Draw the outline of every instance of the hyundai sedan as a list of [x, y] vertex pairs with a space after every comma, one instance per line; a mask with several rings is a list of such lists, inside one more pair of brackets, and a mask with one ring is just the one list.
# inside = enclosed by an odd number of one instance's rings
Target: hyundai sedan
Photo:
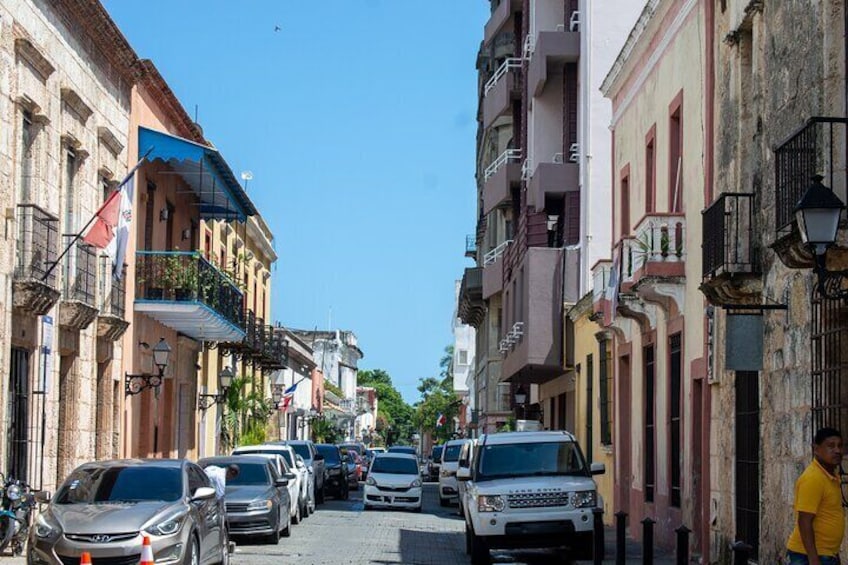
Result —
[[176, 563], [208, 564], [229, 562], [228, 534], [222, 504], [217, 498], [213, 485], [200, 467], [186, 460], [168, 459], [148, 460], [116, 460], [85, 463], [70, 474], [51, 499], [48, 493], [39, 496], [49, 502], [46, 510], [38, 515], [30, 532], [27, 559], [28, 565], [76, 565], [84, 552], [90, 553], [93, 561], [118, 565], [136, 565], [140, 560], [144, 536], [149, 536], [157, 565]]

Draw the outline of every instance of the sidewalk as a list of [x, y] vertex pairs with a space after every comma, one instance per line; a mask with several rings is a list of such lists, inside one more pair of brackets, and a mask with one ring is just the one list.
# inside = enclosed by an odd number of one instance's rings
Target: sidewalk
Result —
[[[605, 526], [605, 555], [604, 564], [614, 564], [616, 555], [616, 535], [615, 528], [611, 526]], [[642, 547], [640, 543], [630, 538], [627, 538], [626, 545], [626, 563], [631, 564], [642, 564]], [[654, 565], [674, 565], [676, 561], [674, 552], [661, 549], [654, 547]], [[591, 565], [592, 561], [574, 561], [575, 565]]]

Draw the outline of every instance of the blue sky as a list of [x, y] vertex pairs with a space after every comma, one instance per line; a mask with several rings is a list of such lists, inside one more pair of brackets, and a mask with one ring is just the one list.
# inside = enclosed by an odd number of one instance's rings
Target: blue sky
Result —
[[472, 262], [464, 257], [465, 236], [475, 230], [476, 54], [489, 13], [486, 0], [244, 0], [148, 0], [144, 2], [102, 1], [140, 57], [152, 59], [191, 115], [196, 109], [206, 137], [219, 148], [235, 172], [253, 171], [247, 190], [273, 231], [279, 258], [273, 278], [273, 317], [287, 326], [306, 329], [336, 327], [356, 332], [365, 356], [359, 367], [386, 369], [407, 401], [417, 400], [417, 379], [438, 374], [438, 363], [445, 346], [450, 344], [455, 281]]

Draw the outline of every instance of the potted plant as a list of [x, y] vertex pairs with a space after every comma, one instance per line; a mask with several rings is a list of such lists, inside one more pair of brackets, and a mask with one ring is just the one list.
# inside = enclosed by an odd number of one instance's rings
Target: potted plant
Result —
[[180, 301], [186, 301], [195, 300], [198, 295], [198, 267], [197, 258], [193, 255], [180, 255], [175, 257], [178, 262], [178, 266], [174, 269], [173, 278], [175, 300]]

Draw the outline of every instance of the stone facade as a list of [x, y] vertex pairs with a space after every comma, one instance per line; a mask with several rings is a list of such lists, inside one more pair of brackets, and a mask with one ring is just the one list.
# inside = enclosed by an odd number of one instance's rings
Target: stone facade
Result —
[[106, 316], [111, 273], [95, 249], [75, 245], [46, 279], [45, 272], [71, 239], [65, 235], [79, 233], [126, 170], [131, 90], [136, 57], [99, 3], [15, 0], [0, 5], [0, 130], [0, 209], [4, 210], [6, 244], [0, 246], [0, 375], [1, 418], [8, 433], [0, 444], [0, 459], [3, 470], [29, 482], [35, 487], [51, 489], [76, 465], [96, 457], [112, 457], [118, 454], [122, 348], [115, 332], [102, 335], [97, 315]]

